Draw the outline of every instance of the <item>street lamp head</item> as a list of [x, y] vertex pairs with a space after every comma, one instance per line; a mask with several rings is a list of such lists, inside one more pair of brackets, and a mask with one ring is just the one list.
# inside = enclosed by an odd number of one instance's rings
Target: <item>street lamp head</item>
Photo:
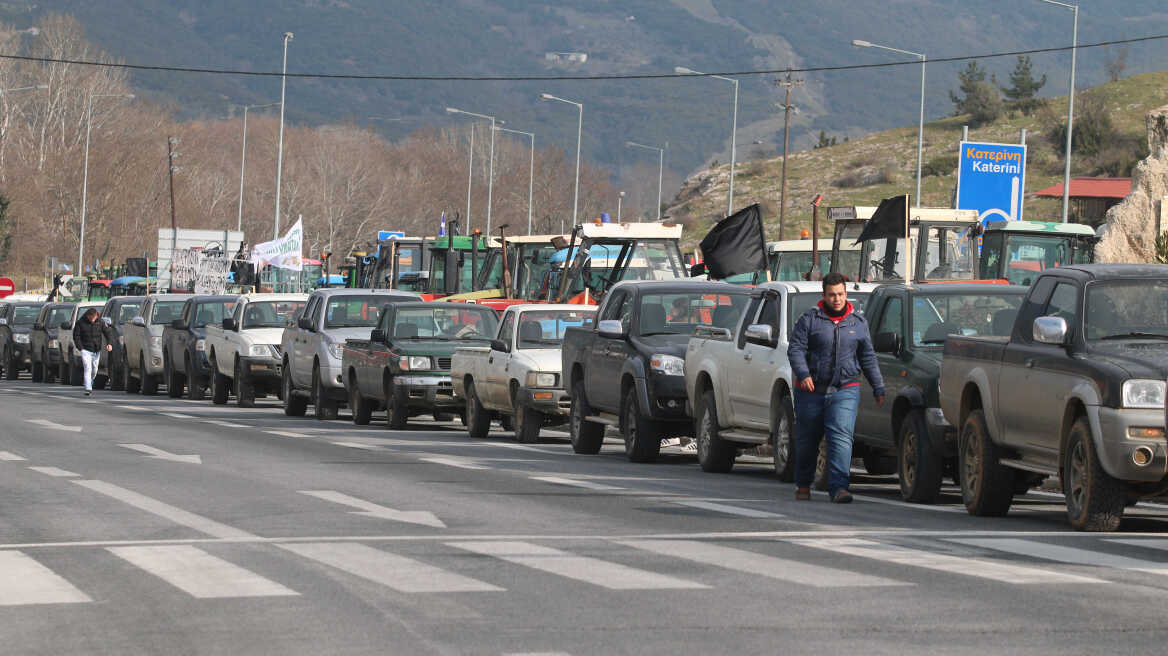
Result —
[[446, 107], [444, 112], [452, 114], [461, 113], [461, 110], [459, 110], [455, 108], [450, 107]]
[[872, 47], [872, 43], [864, 40], [860, 40], [856, 39], [851, 42], [853, 47]]
[[294, 36], [292, 32], [285, 32], [283, 37], [285, 41], [289, 41], [293, 40]]
[[674, 68], [674, 72], [678, 74], [687, 74], [691, 75], [698, 74], [697, 71], [684, 67], [678, 66]]
[[630, 141], [626, 141], [625, 144], [626, 147], [634, 147], [638, 145], [633, 142]]
[[541, 93], [539, 97], [543, 100], [554, 100], [555, 98], [552, 94], [546, 93]]
[[49, 85], [45, 85], [41, 84], [43, 85], [38, 85], [37, 84], [36, 89], [42, 90], [46, 90], [50, 88]]

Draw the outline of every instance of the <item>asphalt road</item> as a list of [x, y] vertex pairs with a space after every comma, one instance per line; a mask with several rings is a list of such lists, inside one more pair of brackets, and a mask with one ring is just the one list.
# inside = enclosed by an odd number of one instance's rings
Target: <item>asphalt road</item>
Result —
[[1003, 519], [968, 517], [954, 488], [934, 507], [900, 503], [893, 479], [854, 473], [856, 503], [838, 507], [818, 493], [811, 502], [795, 502], [793, 487], [770, 478], [767, 462], [740, 462], [731, 475], [704, 474], [692, 456], [671, 448], [656, 465], [631, 465], [614, 439], [596, 456], [574, 456], [563, 432], [549, 433], [543, 444], [522, 446], [498, 428], [485, 440], [471, 440], [457, 423], [416, 422], [408, 431], [387, 431], [380, 416], [369, 426], [286, 417], [271, 400], [252, 410], [108, 391], [85, 400], [78, 387], [0, 382], [0, 654], [457, 654], [972, 653], [1164, 653], [1168, 599], [1168, 506], [1142, 504], [1130, 510], [1121, 533], [1100, 535], [1070, 532], [1058, 496], [1030, 493]]

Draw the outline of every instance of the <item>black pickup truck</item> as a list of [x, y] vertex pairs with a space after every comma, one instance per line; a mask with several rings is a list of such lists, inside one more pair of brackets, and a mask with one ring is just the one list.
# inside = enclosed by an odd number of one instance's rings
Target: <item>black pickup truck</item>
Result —
[[571, 396], [570, 427], [571, 442], [575, 453], [594, 454], [600, 451], [606, 426], [620, 427], [627, 457], [634, 462], [652, 462], [658, 455], [662, 438], [693, 434], [693, 425], [687, 411], [684, 371], [687, 344], [698, 327], [734, 328], [749, 301], [749, 288], [718, 282], [673, 281], [631, 281], [615, 284], [606, 295], [592, 326], [567, 328], [562, 342], [562, 371]]
[[39, 302], [11, 302], [0, 305], [0, 364], [3, 368], [5, 377], [9, 380], [17, 380], [20, 371], [31, 369], [31, 361], [30, 334], [32, 326], [43, 303]]
[[202, 295], [189, 297], [186, 301], [180, 317], [164, 328], [162, 336], [164, 377], [169, 398], [181, 398], [185, 387], [189, 400], [203, 400], [210, 382], [211, 371], [205, 348], [206, 326], [213, 323], [221, 323], [224, 318], [231, 316], [237, 295]]
[[112, 330], [117, 339], [112, 351], [101, 350], [98, 371], [98, 375], [107, 377], [112, 391], [123, 391], [125, 383], [124, 370], [126, 361], [123, 326], [139, 313], [145, 299], [145, 296], [118, 296], [109, 299], [99, 312], [102, 319]]

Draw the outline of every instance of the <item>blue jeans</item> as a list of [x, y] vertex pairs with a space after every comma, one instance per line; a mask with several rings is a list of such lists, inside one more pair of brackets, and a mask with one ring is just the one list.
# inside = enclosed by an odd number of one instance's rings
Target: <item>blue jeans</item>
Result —
[[853, 435], [860, 395], [860, 385], [840, 389], [829, 394], [795, 391], [796, 433], [796, 460], [795, 479], [798, 488], [810, 487], [813, 481], [821, 438], [826, 438], [828, 447], [828, 489], [832, 496], [839, 490], [848, 488], [852, 455]]

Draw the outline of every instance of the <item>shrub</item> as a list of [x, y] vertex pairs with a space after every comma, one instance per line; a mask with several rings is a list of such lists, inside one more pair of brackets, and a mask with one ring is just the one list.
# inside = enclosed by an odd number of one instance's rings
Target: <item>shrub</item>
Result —
[[922, 177], [939, 176], [946, 176], [955, 173], [958, 165], [958, 154], [945, 154], [933, 158], [924, 163], [922, 170]]

